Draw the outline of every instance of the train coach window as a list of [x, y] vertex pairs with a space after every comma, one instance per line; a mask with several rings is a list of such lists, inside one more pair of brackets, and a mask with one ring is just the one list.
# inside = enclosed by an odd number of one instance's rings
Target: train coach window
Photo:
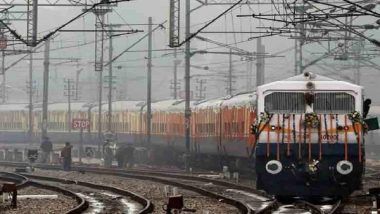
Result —
[[274, 92], [264, 97], [264, 106], [266, 111], [270, 113], [304, 113], [305, 111], [305, 104], [304, 93], [300, 92]]
[[160, 128], [159, 132], [162, 133], [166, 131], [166, 124], [160, 124]]
[[125, 131], [129, 131], [129, 123], [125, 122], [124, 121], [123, 126]]
[[213, 123], [209, 123], [209, 132], [211, 133], [215, 133], [215, 124]]
[[319, 93], [315, 94], [315, 96], [314, 111], [318, 113], [338, 113], [342, 114], [353, 112], [355, 109], [355, 99], [352, 95], [342, 92], [338, 92], [336, 93]]
[[156, 133], [157, 131], [157, 126], [158, 124], [157, 123], [153, 123], [152, 125], [152, 129], [151, 127], [153, 133]]

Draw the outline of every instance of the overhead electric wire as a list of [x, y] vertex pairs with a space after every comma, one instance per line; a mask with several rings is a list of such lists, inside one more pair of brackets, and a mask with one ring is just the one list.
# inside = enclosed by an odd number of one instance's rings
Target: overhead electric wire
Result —
[[[339, 25], [329, 21], [325, 20], [325, 22], [327, 22], [341, 29], [344, 29], [352, 33], [369, 41], [377, 46], [380, 46], [380, 42], [374, 39], [368, 37], [352, 28], [348, 26], [344, 23], [337, 19], [332, 18], [343, 25], [345, 27], [342, 27]], [[311, 6], [317, 8], [315, 9], [319, 9], [317, 7], [309, 3]], [[321, 12], [327, 14], [323, 11], [321, 11]], [[312, 16], [312, 14], [308, 14], [311, 16]], [[316, 0], [312, 0], [310, 1], [314, 1]]]
[[[317, 4], [320, 4], [332, 7], [333, 8], [337, 8], [348, 11], [349, 12], [351, 12], [351, 9], [350, 8], [346, 8], [342, 6], [338, 5], [336, 5], [326, 2], [315, 0], [309, 0]], [[361, 11], [357, 11], [357, 12], [371, 16], [373, 16], [373, 14], [369, 14]], [[311, 3], [307, 2], [305, 3], [309, 3], [309, 4]]]
[[125, 24], [131, 29], [132, 29], [131, 25], [115, 10], [114, 11]]
[[[79, 14], [60, 26], [56, 28], [52, 31], [47, 34], [40, 39], [35, 42], [35, 44], [29, 44], [29, 42], [22, 38], [23, 37], [19, 34], [13, 29], [7, 25], [4, 21], [0, 19], [0, 23], [7, 29], [8, 29], [13, 36], [22, 42], [26, 45], [31, 45], [35, 46], [48, 39], [54, 35], [60, 30], [64, 28], [76, 20], [81, 17], [95, 8], [100, 5], [105, 5], [104, 2], [101, 1], [101, 2], [93, 4], [89, 9], [85, 9]], [[130, 0], [116, 0], [114, 1], [107, 1], [107, 5], [113, 4], [121, 2], [132, 1]]]
[[205, 29], [221, 17], [227, 13], [242, 2], [244, 0], [240, 0], [238, 1], [226, 10], [213, 19], [205, 25], [199, 29], [194, 33], [193, 33], [187, 38], [177, 46], [175, 47], [179, 47], [181, 46], [193, 38], [203, 30]]
[[104, 66], [106, 66], [111, 63], [118, 59], [119, 58], [124, 54], [127, 52], [136, 45], [144, 39], [151, 33], [152, 33], [158, 29], [159, 28], [163, 26], [167, 21], [166, 21], [162, 22], [162, 23], [158, 25], [149, 32], [135, 42], [126, 49], [119, 54], [112, 58], [113, 59], [106, 63], [105, 64]]

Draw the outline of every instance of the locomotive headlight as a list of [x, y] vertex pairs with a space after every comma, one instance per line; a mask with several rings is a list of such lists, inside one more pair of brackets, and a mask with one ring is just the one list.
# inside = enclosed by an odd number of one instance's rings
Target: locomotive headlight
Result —
[[306, 84], [306, 88], [309, 90], [311, 90], [315, 89], [315, 84], [312, 82], [307, 82]]
[[271, 131], [280, 130], [283, 128], [280, 126], [275, 126], [273, 125], [270, 127]]
[[308, 72], [304, 72], [304, 77], [308, 79], [312, 79], [316, 78], [316, 75], [314, 73]]
[[266, 171], [271, 174], [277, 174], [281, 172], [283, 167], [280, 161], [274, 160], [270, 160], [272, 161], [267, 162], [266, 167]]
[[353, 170], [353, 165], [350, 161], [344, 160], [338, 162], [336, 167], [338, 172], [343, 175], [347, 175], [351, 173]]

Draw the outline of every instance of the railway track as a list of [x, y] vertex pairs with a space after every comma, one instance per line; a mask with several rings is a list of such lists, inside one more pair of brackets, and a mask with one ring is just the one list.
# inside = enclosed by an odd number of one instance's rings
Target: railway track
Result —
[[42, 183], [30, 180], [30, 179], [25, 176], [16, 173], [4, 172], [0, 172], [0, 179], [2, 180], [11, 181], [16, 183], [16, 187], [18, 191], [29, 186], [32, 186], [37, 188], [50, 190], [59, 193], [63, 194], [76, 200], [77, 204], [75, 207], [66, 212], [66, 214], [76, 214], [81, 213], [88, 208], [88, 202], [82, 197], [69, 190], [59, 187]]
[[368, 213], [378, 213], [379, 206], [380, 206], [377, 202], [377, 198], [380, 197], [380, 195], [379, 194], [376, 198], [376, 191], [377, 193], [380, 185], [380, 170], [379, 166], [372, 166], [370, 163], [366, 168], [365, 173], [363, 177], [363, 190], [354, 195], [355, 196], [351, 199], [360, 202], [358, 203], [363, 203], [363, 201], [370, 201], [370, 205], [367, 207], [371, 207], [372, 208], [368, 209]]
[[[91, 167], [77, 166], [72, 169], [82, 172], [115, 176], [123, 178], [130, 178], [143, 180], [147, 180], [174, 186], [193, 191], [205, 196], [215, 198], [224, 203], [230, 204], [238, 208], [241, 213], [324, 213], [337, 213], [338, 209], [341, 205], [341, 201], [331, 204], [315, 205], [305, 201], [296, 201], [290, 204], [282, 204], [276, 200], [262, 192], [258, 191], [251, 187], [225, 181], [191, 175], [187, 175], [175, 172], [176, 173], [166, 173], [162, 171], [131, 170], [108, 169], [96, 167]], [[60, 166], [52, 165], [38, 165], [35, 167], [52, 170], [60, 170]], [[8, 166], [15, 166], [20, 167], [22, 163], [9, 163]], [[5, 164], [3, 161], [0, 165]], [[24, 162], [22, 166], [26, 166]]]
[[366, 170], [364, 178], [370, 179], [374, 179], [379, 180], [380, 178], [380, 172], [378, 168], [367, 167]]
[[[331, 214], [338, 213], [340, 212], [344, 205], [341, 200], [339, 200], [335, 202], [331, 207], [332, 208], [327, 209], [327, 213], [325, 210], [325, 213]], [[323, 211], [323, 206], [322, 209]]]
[[128, 171], [113, 169], [109, 169], [90, 167], [75, 167], [76, 170], [120, 177], [152, 181], [178, 187], [195, 192], [208, 197], [217, 199], [221, 202], [235, 206], [242, 213], [270, 213], [276, 206], [276, 201], [263, 193], [256, 190], [250, 187], [243, 186], [228, 182], [217, 180], [194, 176], [185, 175], [178, 173], [152, 172], [144, 170], [141, 171], [137, 170], [126, 170]]
[[84, 213], [148, 213], [152, 212], [153, 208], [153, 204], [149, 200], [130, 191], [124, 190], [109, 186], [96, 184], [88, 182], [70, 180], [52, 177], [32, 175], [28, 174], [21, 174], [30, 179], [47, 182], [53, 184], [58, 185], [57, 184], [66, 189], [77, 192], [77, 194], [86, 199], [89, 203], [89, 207]]
[[96, 173], [102, 173], [125, 177], [131, 177], [143, 179], [151, 179], [157, 181], [165, 182], [169, 181], [171, 185], [181, 186], [186, 185], [198, 187], [218, 194], [220, 196], [231, 198], [244, 204], [247, 208], [248, 213], [283, 213], [285, 210], [290, 213], [305, 213], [305, 211], [316, 214], [323, 213], [333, 214], [339, 212], [342, 205], [340, 200], [328, 204], [316, 205], [306, 201], [296, 201], [290, 204], [282, 204], [268, 195], [249, 186], [246, 186], [226, 181], [207, 178], [198, 176], [186, 175], [179, 173], [167, 173], [160, 171], [134, 170], [102, 169], [100, 171], [99, 168], [87, 168], [87, 171], [92, 171]]
[[[132, 192], [108, 186], [95, 184], [87, 182], [69, 180], [51, 177], [31, 175], [29, 174], [20, 174], [5, 172], [0, 172], [0, 178], [17, 183], [17, 188], [20, 189], [27, 186], [32, 186], [40, 188], [52, 190], [77, 199], [79, 206], [72, 210], [66, 213], [105, 213], [103, 212], [112, 213], [151, 213], [153, 209], [153, 204], [148, 200]], [[129, 202], [132, 200], [137, 202], [133, 203]], [[62, 185], [57, 185], [58, 182]], [[142, 205], [141, 206], [137, 205], [137, 203]], [[131, 200], [125, 198], [130, 198]]]
[[[86, 173], [91, 173], [116, 176], [122, 178], [130, 178], [142, 180], [147, 180], [182, 188], [210, 198], [214, 198], [221, 202], [234, 206], [242, 213], [270, 213], [270, 211], [274, 209], [276, 201], [268, 197], [264, 196], [264, 194], [250, 187], [248, 193], [247, 187], [227, 182], [205, 178], [174, 173], [155, 172], [151, 172], [134, 170], [126, 171], [93, 167], [86, 167], [76, 166], [71, 169]], [[49, 165], [36, 165], [36, 167], [43, 169], [56, 170], [60, 170], [61, 166]], [[26, 163], [16, 163], [12, 162], [7, 166], [20, 167], [25, 167]], [[4, 161], [3, 166], [6, 164]]]

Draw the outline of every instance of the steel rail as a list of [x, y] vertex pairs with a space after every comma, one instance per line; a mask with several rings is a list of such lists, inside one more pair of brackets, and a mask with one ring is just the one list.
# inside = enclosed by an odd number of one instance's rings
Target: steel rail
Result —
[[297, 201], [293, 204], [297, 207], [299, 207], [303, 209], [308, 210], [313, 214], [324, 214], [325, 212], [317, 206], [307, 201], [301, 200]]
[[[242, 202], [219, 194], [200, 187], [190, 185], [179, 181], [175, 181], [172, 179], [177, 179], [189, 181], [196, 181], [208, 183], [212, 183], [215, 185], [226, 187], [253, 193], [261, 196], [269, 198], [272, 197], [252, 187], [242, 185], [225, 181], [191, 175], [180, 174], [180, 172], [172, 172], [168, 173], [164, 171], [131, 170], [124, 170], [111, 168], [80, 166], [75, 166], [71, 168], [78, 171], [115, 176], [131, 178], [143, 180], [148, 180], [152, 181], [180, 187], [184, 189], [190, 190], [206, 196], [218, 199], [222, 199], [221, 202], [229, 204], [238, 208], [243, 213], [270, 213], [278, 208], [278, 202], [275, 200], [271, 201], [267, 206], [259, 210], [254, 210], [246, 204]], [[326, 213], [318, 207], [318, 206], [306, 201], [300, 200], [293, 205], [304, 209], [309, 210], [313, 213]], [[61, 166], [57, 165], [37, 164], [35, 167], [43, 169], [56, 170], [61, 170]], [[0, 165], [15, 166], [27, 165], [25, 163], [17, 162], [19, 163], [11, 162], [0, 162]], [[341, 201], [338, 201], [328, 213], [336, 213], [341, 206]]]
[[62, 193], [62, 194], [75, 199], [77, 201], [78, 205], [72, 209], [66, 212], [66, 214], [78, 214], [84, 212], [87, 208], [88, 210], [89, 205], [88, 201], [83, 198], [79, 196], [75, 193], [66, 189], [60, 188], [62, 187], [54, 186], [37, 182], [33, 181], [31, 181], [27, 182], [33, 186], [54, 191]]
[[127, 170], [111, 169], [91, 167], [79, 167], [77, 166], [72, 169], [100, 174], [112, 175], [113, 176], [125, 177], [144, 180], [148, 180], [152, 181], [180, 187], [184, 189], [190, 190], [198, 193], [202, 195], [220, 200], [221, 198], [223, 203], [229, 204], [236, 207], [243, 213], [268, 213], [276, 207], [276, 201], [271, 202], [265, 207], [260, 210], [253, 210], [248, 206], [242, 202], [226, 196], [210, 191], [206, 189], [176, 181], [169, 179], [180, 179], [190, 181], [195, 181], [209, 183], [225, 187], [239, 189], [237, 190], [249, 191], [264, 197], [268, 197], [269, 196], [253, 188], [232, 183], [218, 180], [194, 176], [188, 175], [184, 175], [173, 173], [156, 172], [152, 172], [136, 170]]
[[331, 209], [326, 213], [329, 214], [339, 213], [342, 207], [342, 205], [343, 205], [341, 200], [339, 200], [333, 205], [332, 209]]
[[239, 209], [240, 213], [250, 213], [250, 208], [248, 207], [243, 203], [234, 199], [222, 195], [217, 193], [206, 190], [206, 189], [187, 184], [180, 182], [179, 182], [162, 177], [160, 177], [152, 175], [141, 175], [130, 173], [115, 173], [107, 172], [93, 171], [91, 170], [90, 172], [101, 174], [113, 175], [116, 176], [144, 180], [148, 180], [152, 181], [166, 184], [179, 187], [185, 189], [196, 192], [200, 194], [208, 197], [217, 199], [222, 202], [228, 204], [232, 205]]
[[115, 193], [120, 195], [129, 197], [133, 199], [135, 201], [143, 205], [143, 209], [140, 210], [139, 213], [143, 214], [152, 212], [154, 207], [150, 200], [147, 199], [133, 192], [114, 187], [87, 182], [70, 180], [53, 177], [41, 176], [36, 175], [26, 174], [23, 173], [22, 175], [28, 178], [29, 178], [37, 180], [42, 180], [61, 183], [68, 184], [74, 184], [76, 185], [88, 187], [94, 189], [104, 190]]
[[[211, 182], [218, 185], [236, 189], [241, 190], [248, 191], [253, 193], [258, 194], [264, 197], [271, 197], [263, 192], [256, 189], [252, 187], [238, 184], [226, 181], [219, 180], [191, 175], [187, 175], [179, 174], [182, 172], [172, 172], [168, 173], [164, 171], [158, 171], [136, 170], [124, 170], [113, 168], [94, 167], [84, 166], [73, 166], [72, 169], [78, 171], [98, 173], [112, 175], [116, 176], [125, 173], [132, 173], [142, 175], [146, 175], [166, 177], [176, 178], [180, 179], [189, 180], [194, 180], [204, 182]], [[58, 170], [62, 169], [61, 165], [36, 164], [34, 167], [43, 169]], [[0, 165], [18, 167], [24, 167], [29, 165], [23, 162], [14, 162], [0, 161]]]
[[[0, 178], [7, 180], [11, 180], [11, 181], [16, 183], [16, 188], [19, 189], [26, 187], [28, 185], [29, 179], [24, 176], [18, 174], [7, 172], [0, 171]], [[7, 177], [2, 177], [1, 174], [5, 175]]]
[[22, 180], [16, 186], [17, 190], [24, 188], [28, 186], [32, 186], [43, 189], [47, 189], [56, 192], [58, 192], [71, 198], [75, 199], [78, 205], [75, 207], [66, 212], [66, 214], [77, 214], [81, 213], [87, 209], [89, 205], [87, 201], [73, 192], [59, 187], [32, 181], [27, 177], [23, 175], [15, 173], [5, 172], [0, 172], [0, 174], [7, 175], [4, 177], [0, 177], [1, 178], [9, 180], [12, 180], [16, 182]]
[[[75, 170], [85, 172], [90, 172], [94, 173], [114, 176], [131, 178], [143, 180], [148, 180], [160, 183], [181, 187], [181, 188], [196, 192], [202, 195], [220, 200], [224, 203], [229, 204], [238, 208], [241, 213], [270, 213], [271, 210], [275, 209], [276, 205], [275, 201], [260, 210], [255, 211], [242, 202], [208, 190], [202, 188], [187, 184], [170, 180], [164, 177], [171, 177], [169, 178], [206, 182], [212, 182], [217, 185], [247, 191], [247, 190], [252, 191], [256, 194], [264, 195], [263, 193], [256, 190], [252, 188], [231, 183], [212, 179], [198, 177], [185, 175], [174, 174], [170, 173], [171, 174], [160, 172], [152, 172], [133, 170], [129, 170], [109, 169], [97, 167], [93, 167], [73, 166], [71, 170]], [[33, 167], [44, 169], [55, 170], [61, 170], [61, 166], [57, 165], [37, 164]], [[6, 162], [2, 161], [0, 165], [15, 166], [13, 167], [27, 166], [27, 163], [17, 162]]]
[[[177, 186], [197, 192], [203, 195], [225, 200], [224, 202], [234, 206], [237, 205], [243, 207], [245, 206], [244, 210], [255, 213], [270, 213], [278, 208], [279, 204], [275, 199], [267, 206], [260, 210], [253, 210], [241, 202], [237, 204], [226, 197], [225, 199], [215, 194], [209, 194], [208, 190], [200, 188], [196, 189], [190, 185], [177, 182], [165, 179], [166, 176], [172, 179], [179, 179], [197, 181], [210, 183], [211, 182], [216, 185], [227, 187], [250, 192], [265, 197], [271, 197], [266, 194], [251, 187], [225, 181], [191, 175], [184, 175], [182, 171], [173, 171], [169, 173], [163, 170], [147, 171], [149, 170], [124, 170], [113, 168], [94, 167], [84, 166], [74, 166], [73, 170], [116, 176], [122, 177], [126, 177], [144, 180], [149, 180], [161, 183], [165, 183], [170, 185]], [[323, 211], [318, 206], [306, 201], [300, 200], [295, 203], [296, 206], [308, 209], [313, 213], [327, 213], [331, 214], [338, 213], [343, 207], [341, 199], [334, 203], [329, 211]], [[37, 164], [36, 167], [44, 169], [57, 170], [61, 169], [61, 165], [55, 165]], [[0, 162], [0, 165], [4, 165], [17, 167], [21, 166], [25, 166], [28, 164], [21, 162]], [[370, 179], [379, 176], [378, 170], [368, 168], [369, 173], [367, 179]]]

